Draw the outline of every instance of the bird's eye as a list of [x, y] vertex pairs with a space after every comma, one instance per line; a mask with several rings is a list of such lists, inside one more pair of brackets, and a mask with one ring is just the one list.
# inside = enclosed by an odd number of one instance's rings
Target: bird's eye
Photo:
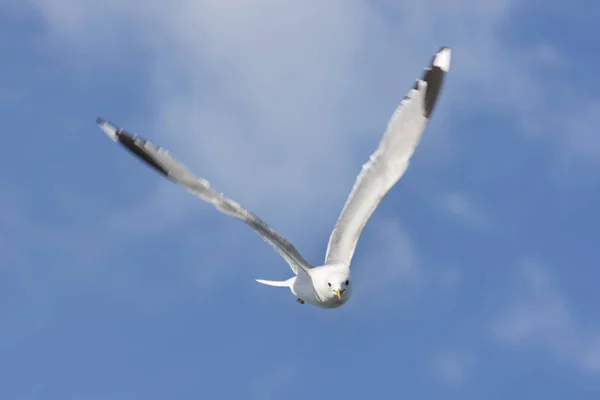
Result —
[[331, 283], [329, 282], [328, 281], [328, 286], [331, 287]]
[[345, 285], [348, 286], [349, 284], [349, 280], [346, 280]]

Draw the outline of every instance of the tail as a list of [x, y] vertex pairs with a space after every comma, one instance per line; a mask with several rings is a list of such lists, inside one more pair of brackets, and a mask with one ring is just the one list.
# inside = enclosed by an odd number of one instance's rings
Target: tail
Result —
[[262, 284], [278, 287], [287, 287], [291, 288], [295, 282], [296, 276], [293, 277], [288, 279], [284, 281], [272, 281], [266, 280], [256, 279], [256, 281]]

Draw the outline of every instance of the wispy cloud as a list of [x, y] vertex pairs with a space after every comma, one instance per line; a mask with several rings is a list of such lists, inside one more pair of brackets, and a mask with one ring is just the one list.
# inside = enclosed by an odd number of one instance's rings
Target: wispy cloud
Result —
[[471, 200], [467, 198], [464, 194], [455, 192], [451, 193], [447, 193], [439, 199], [439, 206], [442, 210], [455, 217], [461, 222], [471, 227], [478, 229], [487, 228], [491, 222], [489, 216], [485, 213]]
[[[365, 302], [376, 300], [383, 302], [388, 301], [392, 297], [397, 300], [400, 291], [410, 296], [410, 290], [399, 290], [393, 285], [401, 285], [406, 288], [415, 288], [423, 283], [424, 276], [420, 266], [420, 261], [417, 248], [405, 228], [399, 222], [377, 218], [368, 229], [368, 236], [362, 239], [356, 252], [353, 270], [357, 283], [355, 296]], [[369, 251], [361, 251], [367, 247]]]
[[[391, 113], [440, 44], [454, 47], [453, 67], [429, 133], [418, 150], [423, 166], [437, 168], [459, 158], [465, 139], [463, 129], [465, 116], [480, 111], [534, 125], [546, 111], [547, 83], [538, 78], [539, 62], [555, 63], [562, 57], [552, 46], [535, 44], [534, 57], [522, 49], [513, 49], [503, 41], [502, 31], [515, 5], [507, 0], [498, 0], [484, 3], [473, 0], [414, 2], [388, 2], [383, 9], [361, 0], [307, 1], [303, 2], [262, 0], [253, 2], [208, 0], [203, 2], [181, 0], [166, 4], [154, 0], [141, 8], [133, 1], [88, 2], [77, 0], [34, 0], [34, 4], [47, 25], [46, 43], [60, 55], [68, 55], [72, 68], [109, 76], [112, 68], [136, 62], [145, 90], [139, 95], [154, 111], [152, 115], [128, 115], [126, 109], [115, 115], [103, 115], [169, 148], [173, 154], [219, 189], [259, 215], [307, 253], [325, 250], [323, 243], [314, 243], [315, 236], [326, 240], [358, 172], [376, 146]], [[194, 200], [183, 200], [157, 180], [156, 186], [139, 205], [118, 209], [106, 218], [128, 236], [160, 232], [184, 220]], [[489, 223], [484, 211], [463, 194], [453, 192], [441, 200], [441, 207], [478, 228]], [[410, 231], [397, 235], [402, 243], [410, 243]], [[106, 90], [117, 94], [121, 88], [107, 84]], [[139, 225], [130, 223], [130, 218], [146, 222]]]
[[560, 359], [568, 362], [583, 371], [596, 374], [600, 373], [600, 329], [577, 320], [572, 312], [572, 308], [568, 301], [552, 281], [545, 267], [537, 262], [528, 260], [523, 262], [519, 270], [520, 280], [524, 287], [517, 296], [511, 296], [514, 300], [497, 316], [492, 325], [492, 335], [503, 344], [514, 346], [539, 346], [549, 350], [552, 354]]
[[466, 356], [453, 352], [444, 352], [435, 357], [432, 364], [434, 373], [443, 383], [452, 386], [459, 386], [465, 383], [468, 378], [468, 364], [470, 362]]
[[43, 221], [35, 210], [28, 207], [28, 200], [19, 188], [6, 187], [4, 195], [0, 200], [0, 268], [8, 269], [22, 272], [31, 268], [38, 267], [36, 257], [44, 254], [46, 263], [51, 263], [64, 256], [74, 258], [83, 263], [90, 254], [85, 252], [90, 248], [83, 249], [85, 239], [71, 231], [68, 227], [58, 227], [54, 224]]
[[[394, 17], [407, 21], [393, 22], [363, 1], [293, 2], [278, 3], [266, 0], [252, 3], [207, 1], [203, 2], [178, 1], [168, 6], [152, 3], [142, 11], [128, 2], [89, 3], [72, 0], [54, 1], [37, 0], [38, 4], [58, 42], [85, 48], [95, 44], [95, 61], [109, 59], [115, 49], [136, 45], [151, 53], [147, 66], [150, 79], [150, 95], [157, 111], [155, 120], [138, 125], [151, 129], [146, 134], [168, 145], [193, 167], [226, 192], [241, 198], [251, 206], [268, 207], [283, 201], [298, 210], [339, 207], [338, 195], [346, 192], [358, 169], [347, 168], [368, 157], [368, 152], [356, 157], [356, 148], [368, 141], [373, 149], [393, 109], [441, 42], [427, 34], [429, 26], [442, 26], [440, 35], [457, 46], [456, 66], [449, 81], [453, 99], [471, 103], [472, 99], [463, 96], [465, 85], [497, 91], [492, 100], [507, 92], [497, 90], [497, 80], [487, 79], [480, 73], [494, 74], [512, 58], [482, 53], [500, 50], [494, 30], [506, 12], [508, 2], [498, 1], [484, 7], [473, 1], [461, 1], [451, 6], [438, 1], [435, 7], [395, 3], [400, 8]], [[474, 42], [472, 33], [459, 25], [448, 25], [448, 13], [476, 24], [478, 42]], [[369, 57], [382, 64], [380, 74], [365, 73]], [[391, 83], [393, 89], [382, 92], [375, 103], [361, 99]], [[118, 45], [108, 37], [121, 36], [132, 30], [134, 34]], [[489, 68], [480, 68], [480, 62], [490, 61]], [[520, 70], [517, 63], [510, 70]], [[304, 29], [309, 20], [311, 29]]]
[[297, 379], [301, 372], [297, 365], [289, 362], [283, 362], [276, 365], [272, 368], [262, 373], [262, 374], [255, 382], [251, 390], [252, 398], [263, 400], [285, 398], [290, 392], [298, 390]]
[[575, 111], [566, 119], [562, 122], [562, 126], [560, 140], [565, 149], [565, 155], [568, 161], [577, 163], [582, 161], [587, 162], [592, 161], [596, 163], [600, 160], [600, 137], [597, 133], [597, 129], [600, 124], [600, 100], [594, 101]]
[[443, 268], [439, 271], [438, 283], [441, 288], [446, 290], [453, 291], [459, 288], [463, 282], [463, 271], [459, 268], [455, 266], [450, 266]]

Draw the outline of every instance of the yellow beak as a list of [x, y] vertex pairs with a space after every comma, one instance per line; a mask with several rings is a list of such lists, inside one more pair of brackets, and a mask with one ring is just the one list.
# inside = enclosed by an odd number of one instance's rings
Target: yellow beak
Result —
[[341, 300], [341, 295], [342, 291], [339, 289], [337, 289], [336, 294], [339, 300], [340, 298]]

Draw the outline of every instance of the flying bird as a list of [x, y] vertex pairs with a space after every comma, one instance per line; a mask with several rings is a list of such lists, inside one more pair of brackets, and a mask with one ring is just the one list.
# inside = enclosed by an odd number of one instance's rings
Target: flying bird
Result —
[[441, 47], [421, 76], [398, 106], [389, 121], [385, 132], [376, 150], [370, 157], [369, 161], [363, 165], [330, 236], [324, 263], [321, 267], [308, 263], [292, 244], [258, 217], [235, 201], [212, 189], [208, 181], [195, 175], [179, 162], [165, 149], [156, 145], [140, 136], [129, 133], [110, 122], [98, 117], [95, 123], [114, 141], [121, 144], [146, 163], [172, 181], [181, 185], [194, 195], [211, 204], [223, 213], [242, 221], [255, 230], [263, 239], [274, 247], [290, 266], [295, 276], [283, 281], [255, 280], [260, 283], [272, 286], [289, 288], [300, 304], [308, 303], [321, 308], [330, 309], [337, 308], [345, 304], [351, 296], [354, 284], [351, 274], [350, 264], [358, 241], [365, 225], [384, 197], [403, 175], [427, 125], [439, 96], [445, 75], [449, 71], [451, 51], [448, 47]]

